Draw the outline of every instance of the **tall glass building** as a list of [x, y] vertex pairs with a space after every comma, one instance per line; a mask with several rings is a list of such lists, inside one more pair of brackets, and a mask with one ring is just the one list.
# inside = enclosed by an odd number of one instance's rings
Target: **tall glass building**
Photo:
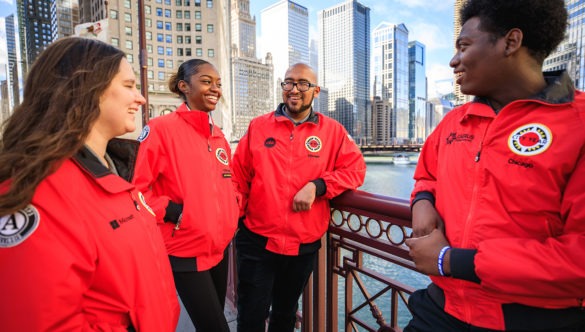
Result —
[[54, 21], [55, 14], [56, 9], [54, 0], [16, 0], [20, 33], [21, 55], [23, 58], [23, 72], [26, 75], [27, 70], [34, 61], [41, 51], [53, 41], [53, 30], [52, 25]]
[[20, 104], [20, 89], [18, 64], [17, 55], [17, 48], [15, 34], [15, 29], [14, 14], [5, 17], [6, 39], [8, 61], [7, 76], [7, 87], [8, 91], [7, 95], [9, 100], [8, 109], [11, 110], [16, 106]]
[[388, 100], [391, 108], [390, 134], [389, 135], [393, 140], [387, 144], [399, 144], [409, 140], [409, 69], [408, 30], [404, 24], [398, 24], [398, 25], [382, 22], [374, 29], [373, 34], [374, 43], [373, 52], [373, 73], [374, 77], [376, 94], [383, 100]]
[[309, 25], [308, 21], [309, 17], [308, 9], [290, 0], [282, 0], [266, 8], [261, 11], [261, 43], [259, 47], [261, 57], [265, 56], [267, 53], [271, 53], [273, 62], [274, 72], [274, 107], [281, 101], [281, 92], [280, 83], [284, 79], [284, 75], [289, 66], [299, 62], [309, 64]]
[[371, 113], [369, 112], [370, 52], [370, 9], [355, 0], [349, 0], [345, 2], [323, 10], [318, 13], [318, 22], [320, 38], [319, 47], [319, 76], [320, 84], [328, 89], [328, 102], [329, 108], [328, 115], [340, 122], [354, 138], [358, 144], [365, 144], [371, 140]]
[[409, 138], [412, 142], [421, 143], [425, 140], [429, 133], [426, 132], [427, 85], [425, 72], [426, 68], [426, 58], [425, 45], [417, 41], [412, 41], [408, 43], [409, 62]]

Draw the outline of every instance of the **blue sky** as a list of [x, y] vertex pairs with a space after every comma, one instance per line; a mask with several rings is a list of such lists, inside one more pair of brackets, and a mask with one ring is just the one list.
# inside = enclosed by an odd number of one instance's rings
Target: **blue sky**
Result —
[[[429, 96], [446, 93], [452, 91], [452, 69], [447, 65], [453, 54], [453, 28], [454, 0], [357, 0], [362, 4], [370, 8], [371, 31], [383, 21], [393, 24], [404, 23], [409, 31], [409, 40], [417, 40], [426, 45], [427, 61], [426, 68], [429, 85]], [[341, 0], [292, 0], [305, 7], [309, 10], [310, 39], [318, 39], [317, 16], [319, 11], [330, 7], [345, 1]], [[256, 17], [257, 27], [257, 34], [259, 34], [261, 24], [260, 15], [261, 10], [279, 1], [280, 0], [250, 0], [251, 15]], [[258, 35], [258, 43], [262, 42]]]
[[[382, 21], [395, 24], [404, 23], [409, 30], [409, 39], [419, 41], [426, 45], [427, 57], [427, 75], [429, 82], [429, 96], [449, 92], [451, 88], [451, 82], [435, 83], [452, 79], [452, 71], [449, 67], [448, 63], [453, 53], [453, 6], [454, 0], [358, 0], [364, 5], [370, 8], [371, 31]], [[295, 2], [307, 8], [309, 12], [310, 38], [318, 39], [317, 16], [319, 10], [325, 9], [344, 1], [340, 0], [296, 0]], [[6, 61], [4, 17], [15, 12], [14, 0], [0, 0], [0, 77], [4, 77], [4, 65]], [[257, 24], [257, 34], [260, 30], [260, 11], [265, 8], [279, 1], [277, 0], [250, 0], [251, 13], [256, 16]]]

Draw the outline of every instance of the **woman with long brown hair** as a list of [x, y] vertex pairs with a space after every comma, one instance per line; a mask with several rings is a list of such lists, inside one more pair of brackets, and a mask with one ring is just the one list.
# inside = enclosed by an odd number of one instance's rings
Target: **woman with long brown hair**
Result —
[[114, 138], [135, 129], [135, 114], [146, 101], [136, 88], [136, 77], [123, 52], [100, 41], [78, 38], [65, 38], [54, 43], [41, 53], [28, 74], [24, 91], [24, 99], [4, 126], [0, 152], [0, 281], [3, 285], [0, 318], [3, 331], [79, 330], [122, 331], [175, 331], [178, 317], [178, 305], [171, 273], [164, 247], [151, 210], [145, 203], [142, 195], [131, 183], [134, 159], [139, 146], [134, 142]]

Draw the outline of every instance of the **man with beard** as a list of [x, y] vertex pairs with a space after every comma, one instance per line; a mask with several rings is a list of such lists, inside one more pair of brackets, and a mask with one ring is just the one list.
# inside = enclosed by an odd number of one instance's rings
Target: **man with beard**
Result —
[[288, 332], [294, 329], [299, 298], [313, 269], [318, 250], [321, 246], [321, 237], [327, 231], [330, 212], [329, 200], [347, 190], [357, 188], [363, 183], [366, 167], [362, 154], [343, 126], [334, 120], [312, 110], [312, 101], [320, 92], [314, 71], [307, 64], [295, 64], [288, 69], [281, 84], [283, 101], [275, 111], [252, 120], [246, 133], [240, 141], [234, 156], [234, 180], [243, 198], [241, 202], [241, 219], [236, 237], [238, 272], [238, 332], [264, 332], [269, 310], [272, 305], [268, 331]]

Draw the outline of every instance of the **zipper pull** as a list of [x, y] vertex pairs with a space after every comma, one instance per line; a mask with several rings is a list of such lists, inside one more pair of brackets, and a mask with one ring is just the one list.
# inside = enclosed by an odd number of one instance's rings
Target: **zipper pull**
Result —
[[475, 162], [479, 162], [480, 158], [481, 150], [479, 150], [476, 155], [475, 158]]
[[293, 135], [294, 137], [293, 132], [291, 132], [290, 137], [291, 142], [293, 139]]

